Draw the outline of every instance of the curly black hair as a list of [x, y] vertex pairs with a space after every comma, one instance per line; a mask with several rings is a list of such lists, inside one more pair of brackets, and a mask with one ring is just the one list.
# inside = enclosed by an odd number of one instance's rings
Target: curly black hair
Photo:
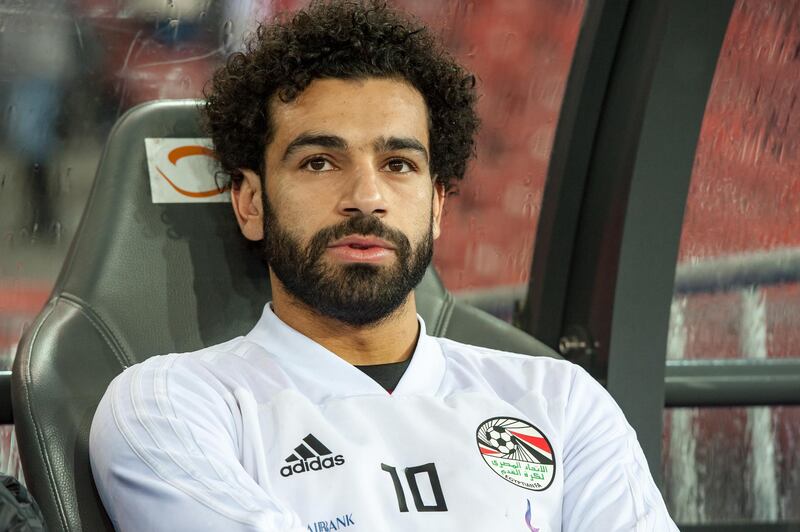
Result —
[[263, 177], [265, 151], [274, 134], [269, 103], [276, 95], [282, 102], [290, 102], [306, 89], [313, 80], [321, 78], [357, 79], [376, 77], [405, 79], [422, 94], [428, 107], [432, 174], [448, 193], [454, 191], [456, 183], [464, 177], [468, 160], [474, 155], [474, 139], [479, 123], [475, 109], [476, 101], [475, 78], [451, 57], [423, 24], [390, 8], [380, 0], [355, 1], [354, 0], [312, 1], [307, 8], [290, 16], [279, 17], [267, 24], [261, 24], [248, 41], [243, 52], [233, 53], [212, 78], [203, 110], [206, 128], [212, 139], [224, 173], [238, 186], [243, 177], [239, 169], [252, 169]]

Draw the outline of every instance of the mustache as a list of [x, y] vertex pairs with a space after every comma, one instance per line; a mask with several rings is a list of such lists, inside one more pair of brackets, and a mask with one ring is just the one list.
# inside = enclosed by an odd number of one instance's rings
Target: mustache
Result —
[[321, 256], [332, 242], [351, 235], [373, 236], [387, 241], [394, 245], [399, 256], [408, 256], [411, 252], [411, 245], [407, 237], [400, 231], [386, 225], [377, 217], [370, 215], [359, 215], [347, 219], [337, 224], [318, 231], [310, 241], [308, 247], [308, 254], [312, 257]]

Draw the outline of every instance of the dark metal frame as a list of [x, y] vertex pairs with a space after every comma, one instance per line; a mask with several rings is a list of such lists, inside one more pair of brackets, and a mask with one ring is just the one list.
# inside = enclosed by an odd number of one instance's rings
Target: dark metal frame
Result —
[[563, 351], [578, 346], [567, 354], [605, 384], [637, 432], [655, 478], [660, 478], [660, 455], [665, 386], [666, 341], [682, 220], [697, 140], [716, 63], [734, 0], [610, 0], [588, 3], [584, 33], [579, 40], [556, 135], [534, 253], [528, 297], [520, 319], [523, 328]]
[[[588, 369], [599, 381], [604, 382], [637, 432], [656, 481], [660, 480], [662, 416], [666, 398], [667, 406], [786, 404], [799, 402], [800, 364], [790, 361], [665, 362], [670, 305], [676, 288], [692, 290], [697, 283], [675, 287], [677, 252], [696, 145], [716, 64], [734, 0], [590, 0], [564, 99], [544, 194], [526, 302], [517, 320], [523, 328]], [[787, 523], [746, 524], [742, 526], [714, 524], [682, 527], [687, 530], [796, 530], [799, 525]], [[771, 280], [795, 278], [783, 266], [768, 276]], [[741, 282], [728, 272], [717, 272], [728, 277], [717, 282]]]
[[582, 28], [577, 41], [554, 140], [543, 197], [525, 307], [518, 321], [525, 330], [556, 350], [563, 327], [563, 317], [567, 289], [586, 184], [596, 135], [616, 54], [629, 5], [629, 0], [588, 0], [583, 19]]
[[0, 371], [0, 424], [13, 424], [13, 416], [11, 400], [11, 376], [12, 372], [9, 370]]

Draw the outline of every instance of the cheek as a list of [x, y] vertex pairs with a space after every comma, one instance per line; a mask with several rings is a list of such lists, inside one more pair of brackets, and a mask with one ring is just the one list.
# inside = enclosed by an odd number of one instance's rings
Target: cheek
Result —
[[315, 220], [319, 215], [320, 211], [319, 206], [314, 203], [314, 194], [302, 194], [295, 188], [290, 188], [286, 186], [274, 185], [268, 188], [268, 195], [273, 214], [284, 230], [297, 237], [306, 237], [310, 227], [314, 227]]
[[303, 225], [310, 225], [314, 222], [330, 218], [335, 213], [337, 190], [327, 183], [314, 183], [302, 185], [287, 178], [269, 190], [270, 198], [276, 211], [297, 223]]
[[423, 187], [419, 187], [413, 194], [405, 197], [400, 204], [399, 210], [409, 227], [413, 228], [416, 233], [427, 232], [432, 212], [431, 196], [432, 191]]
[[277, 209], [276, 217], [284, 231], [288, 233], [294, 238], [302, 242], [308, 242], [321, 227], [321, 223], [315, 218], [314, 213], [306, 209], [298, 209], [288, 205], [284, 205], [281, 209]]
[[412, 211], [410, 210], [406, 213], [409, 230], [408, 235], [414, 242], [418, 242], [427, 236], [430, 227], [432, 210], [430, 203], [421, 203]]

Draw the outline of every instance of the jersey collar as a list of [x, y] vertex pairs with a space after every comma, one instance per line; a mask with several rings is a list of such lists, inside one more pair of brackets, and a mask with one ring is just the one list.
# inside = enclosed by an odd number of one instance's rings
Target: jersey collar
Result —
[[[292, 328], [277, 317], [268, 303], [265, 307], [260, 320], [246, 338], [263, 348], [270, 357], [274, 358], [306, 396], [321, 401], [334, 396], [377, 395], [389, 396], [388, 392], [367, 375], [332, 352]], [[409, 366], [391, 395], [433, 395], [438, 389], [445, 373], [445, 362], [439, 342], [434, 338], [427, 335], [424, 321], [417, 315], [420, 328], [418, 341]]]

